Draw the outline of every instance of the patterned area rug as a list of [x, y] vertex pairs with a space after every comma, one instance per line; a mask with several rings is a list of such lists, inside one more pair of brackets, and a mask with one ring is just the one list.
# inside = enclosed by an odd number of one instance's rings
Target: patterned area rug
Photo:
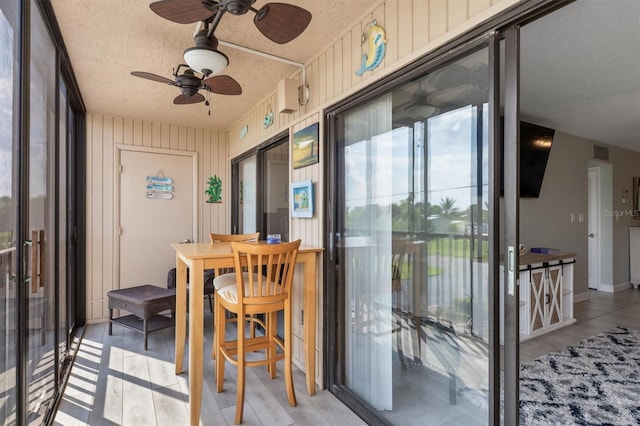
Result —
[[619, 327], [582, 341], [577, 346], [570, 346], [561, 351], [542, 356], [522, 366], [520, 372], [520, 425], [640, 425], [640, 331]]

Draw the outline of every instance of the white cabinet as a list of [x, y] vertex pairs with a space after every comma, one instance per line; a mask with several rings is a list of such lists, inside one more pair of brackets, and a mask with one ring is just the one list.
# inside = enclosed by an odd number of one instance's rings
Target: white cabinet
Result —
[[[520, 301], [519, 306], [519, 322], [520, 340], [523, 341], [548, 332], [574, 323], [573, 312], [573, 266], [575, 259], [570, 255], [565, 254], [555, 255], [546, 255], [528, 254], [520, 257], [519, 288]], [[501, 320], [505, 317], [501, 297]], [[501, 341], [503, 338], [503, 321], [501, 327]], [[501, 269], [501, 278], [503, 277]]]
[[524, 340], [570, 324], [574, 322], [573, 313], [573, 259], [565, 259], [561, 261], [545, 264], [524, 265], [525, 270], [521, 266], [520, 275], [520, 339]]
[[640, 282], [640, 227], [633, 227], [629, 229], [630, 245], [630, 281], [634, 288], [638, 289]]

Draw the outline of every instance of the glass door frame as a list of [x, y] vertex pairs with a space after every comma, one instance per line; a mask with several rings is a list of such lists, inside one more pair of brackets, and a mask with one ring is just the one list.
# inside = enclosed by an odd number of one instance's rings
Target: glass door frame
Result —
[[[479, 49], [486, 48], [489, 62], [489, 182], [489, 202], [492, 207], [489, 213], [489, 282], [497, 282], [500, 257], [498, 211], [495, 207], [499, 202], [500, 179], [499, 162], [499, 126], [499, 110], [496, 106], [499, 99], [499, 33], [493, 32], [479, 37], [452, 52], [444, 53], [414, 65], [410, 70], [404, 69], [400, 75], [391, 75], [383, 84], [356, 95], [326, 112], [326, 119], [328, 130], [328, 145], [324, 151], [328, 153], [327, 172], [329, 193], [336, 194], [337, 200], [327, 203], [327, 240], [329, 244], [325, 293], [325, 346], [327, 356], [325, 360], [326, 381], [330, 390], [366, 421], [378, 424], [389, 424], [388, 420], [370, 409], [346, 387], [343, 375], [344, 367], [344, 325], [337, 317], [336, 312], [343, 312], [344, 304], [343, 286], [344, 280], [343, 271], [340, 267], [337, 249], [339, 245], [337, 206], [344, 206], [344, 194], [339, 189], [341, 167], [337, 141], [343, 128], [339, 115], [357, 105], [361, 105], [392, 89], [434, 70]], [[500, 382], [499, 319], [499, 292], [489, 285], [488, 316], [492, 325], [489, 335], [489, 410], [489, 416], [492, 420], [500, 417], [499, 408]]]
[[[239, 221], [242, 219], [239, 217], [240, 197], [239, 199], [240, 189], [239, 162], [255, 156], [256, 161], [256, 188], [259, 188], [256, 192], [256, 232], [261, 232], [261, 239], [266, 239], [266, 234], [264, 234], [264, 226], [263, 213], [265, 209], [265, 196], [266, 192], [264, 189], [265, 182], [260, 182], [263, 176], [266, 165], [266, 160], [263, 155], [268, 150], [288, 141], [289, 141], [289, 131], [284, 131], [279, 133], [263, 143], [231, 160], [231, 188], [232, 194], [231, 227], [231, 232], [235, 234], [239, 227]], [[244, 232], [254, 232], [245, 230]]]
[[[59, 282], [57, 274], [52, 280], [56, 298], [59, 286], [67, 286], [66, 294], [68, 313], [64, 324], [68, 330], [65, 345], [66, 355], [63, 360], [58, 358], [59, 320], [57, 299], [55, 305], [54, 348], [54, 393], [48, 401], [43, 423], [51, 422], [71, 366], [72, 333], [85, 322], [85, 303], [76, 305], [74, 301], [83, 301], [85, 292], [85, 274], [86, 264], [84, 247], [86, 199], [85, 188], [85, 107], [62, 41], [62, 37], [50, 2], [43, 0], [27, 0], [19, 2], [16, 26], [17, 67], [16, 108], [14, 115], [15, 142], [17, 149], [15, 167], [12, 178], [17, 180], [15, 198], [15, 264], [16, 302], [15, 395], [15, 424], [23, 425], [29, 422], [29, 367], [29, 311], [27, 283], [29, 279], [30, 234], [29, 230], [30, 126], [31, 104], [30, 95], [32, 22], [31, 17], [32, 12], [40, 13], [44, 24], [44, 30], [55, 46], [55, 107], [53, 120], [55, 124], [54, 137], [50, 140], [57, 159], [59, 144], [66, 144], [67, 169], [65, 173], [68, 199], [62, 200], [57, 198], [60, 173], [57, 160], [50, 176], [54, 183], [52, 206], [55, 224], [58, 219], [58, 208], [61, 202], [67, 203], [67, 223], [65, 235], [56, 234], [58, 226], [54, 226], [52, 259], [57, 259], [58, 242], [65, 242], [67, 278], [64, 282]], [[61, 81], [67, 86], [67, 131], [63, 140], [58, 132], [60, 106], [58, 100]], [[56, 262], [53, 269], [56, 274], [60, 266]]]

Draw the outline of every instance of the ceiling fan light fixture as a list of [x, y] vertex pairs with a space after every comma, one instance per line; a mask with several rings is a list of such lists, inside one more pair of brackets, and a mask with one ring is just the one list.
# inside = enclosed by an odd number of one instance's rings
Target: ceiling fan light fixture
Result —
[[412, 103], [405, 108], [405, 113], [408, 117], [413, 119], [422, 120], [430, 117], [438, 113], [439, 109], [435, 106], [430, 103], [427, 92], [420, 88], [412, 97]]
[[438, 108], [432, 105], [424, 104], [425, 105], [418, 104], [414, 104], [405, 109], [405, 113], [409, 118], [417, 120], [423, 120], [435, 115], [439, 112]]
[[191, 69], [206, 76], [213, 75], [220, 73], [228, 66], [229, 62], [228, 57], [222, 53], [216, 50], [203, 47], [193, 47], [185, 50], [184, 53], [184, 60]]

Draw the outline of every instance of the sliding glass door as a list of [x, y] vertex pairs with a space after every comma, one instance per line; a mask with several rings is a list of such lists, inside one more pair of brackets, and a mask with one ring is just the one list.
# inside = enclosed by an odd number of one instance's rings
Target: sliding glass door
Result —
[[17, 358], [18, 344], [16, 282], [15, 277], [18, 264], [16, 254], [16, 221], [18, 209], [18, 164], [19, 142], [17, 135], [18, 93], [20, 70], [18, 63], [19, 57], [19, 2], [1, 1], [0, 6], [0, 75], [4, 76], [0, 87], [0, 173], [0, 246], [0, 419], [0, 423], [7, 424], [15, 421], [16, 415], [15, 411], [17, 396], [16, 382], [17, 378]]
[[45, 415], [48, 400], [52, 398], [55, 385], [55, 338], [54, 301], [56, 280], [53, 256], [55, 252], [55, 180], [56, 136], [55, 132], [56, 108], [56, 60], [55, 49], [47, 31], [38, 8], [32, 7], [31, 12], [31, 65], [29, 168], [29, 234], [30, 264], [28, 290], [28, 326], [29, 330], [28, 347], [28, 367], [27, 371], [29, 407], [29, 421], [33, 422]]
[[234, 198], [233, 205], [235, 208], [232, 213], [233, 229], [234, 234], [252, 233], [257, 231], [257, 209], [258, 205], [257, 196], [257, 155], [252, 155], [243, 158], [232, 165], [233, 180], [233, 185], [237, 185], [237, 189], [233, 190]]
[[335, 286], [327, 292], [336, 312], [329, 338], [336, 351], [329, 354], [335, 366], [329, 379], [332, 388], [368, 421], [398, 424], [488, 424], [496, 361], [491, 353], [496, 314], [494, 299], [498, 290], [496, 275], [498, 249], [493, 238], [496, 188], [491, 171], [495, 167], [494, 144], [490, 139], [496, 112], [490, 102], [493, 74], [488, 45], [484, 44], [457, 59], [416, 71], [394, 87], [337, 109], [328, 116], [335, 140], [331, 167], [335, 168], [332, 187], [337, 195], [329, 236], [337, 249], [331, 253]]
[[255, 152], [248, 153], [232, 161], [232, 181], [233, 188], [232, 227], [233, 233], [247, 233], [259, 231], [262, 239], [266, 239], [267, 234], [280, 234], [283, 241], [288, 241], [289, 235], [289, 208], [288, 204], [289, 190], [289, 150], [288, 135], [280, 135], [258, 147]]
[[68, 301], [76, 296], [83, 275], [71, 273], [82, 260], [78, 257], [82, 247], [77, 244], [76, 236], [82, 236], [82, 228], [78, 219], [84, 212], [79, 175], [83, 168], [82, 145], [74, 116], [83, 121], [82, 109], [77, 90], [69, 91], [65, 82], [70, 75], [62, 72], [47, 12], [48, 3], [0, 0], [0, 67], [2, 72], [0, 120], [0, 209], [0, 334], [2, 345], [0, 352], [0, 424], [45, 424], [52, 419], [55, 398], [61, 393], [64, 376], [69, 369], [70, 331], [77, 312]]
[[268, 234], [280, 234], [283, 241], [289, 241], [289, 147], [288, 138], [286, 138], [273, 144], [261, 151], [261, 159], [262, 189], [261, 193], [262, 197], [262, 219], [261, 230], [264, 240]]

